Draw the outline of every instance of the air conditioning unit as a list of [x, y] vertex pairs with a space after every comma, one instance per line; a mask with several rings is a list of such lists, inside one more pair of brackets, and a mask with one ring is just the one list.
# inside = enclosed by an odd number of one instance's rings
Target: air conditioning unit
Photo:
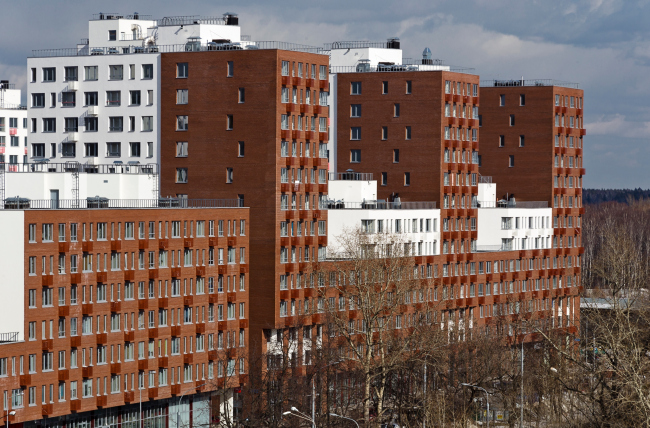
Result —
[[76, 91], [80, 88], [79, 87], [78, 81], [69, 81], [68, 84], [68, 90], [71, 91]]
[[75, 142], [78, 141], [78, 132], [68, 132], [67, 135], [67, 141], [71, 142]]
[[91, 116], [97, 116], [98, 114], [98, 106], [89, 106], [88, 109], [88, 115]]

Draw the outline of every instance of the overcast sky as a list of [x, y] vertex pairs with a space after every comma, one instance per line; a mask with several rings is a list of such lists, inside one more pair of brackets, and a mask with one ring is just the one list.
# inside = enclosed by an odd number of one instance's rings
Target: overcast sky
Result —
[[155, 18], [180, 15], [220, 16], [226, 11], [239, 13], [242, 34], [250, 34], [254, 40], [277, 40], [321, 46], [327, 42], [347, 40], [381, 41], [394, 36], [401, 38], [404, 57], [419, 58], [424, 47], [430, 47], [434, 57], [453, 65], [473, 67], [482, 79], [507, 78], [539, 79], [546, 78], [576, 82], [585, 90], [585, 119], [587, 131], [584, 148], [584, 164], [588, 171], [583, 186], [591, 188], [650, 188], [650, 15], [650, 0], [476, 0], [470, 1], [448, 0], [388, 1], [384, 0], [270, 1], [253, 1], [241, 0], [237, 2], [160, 0], [155, 1], [63, 1], [1, 0], [3, 23], [0, 29], [0, 78], [9, 79], [25, 90], [26, 60], [32, 49], [72, 47], [82, 38], [87, 37], [88, 22], [93, 13], [104, 12], [152, 14]]

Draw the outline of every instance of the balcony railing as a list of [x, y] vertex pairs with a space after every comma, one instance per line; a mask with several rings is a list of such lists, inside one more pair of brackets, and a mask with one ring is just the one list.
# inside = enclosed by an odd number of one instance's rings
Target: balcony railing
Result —
[[427, 201], [421, 202], [417, 201], [403, 202], [389, 202], [381, 200], [375, 201], [354, 202], [334, 201], [328, 201], [325, 205], [325, 209], [333, 210], [340, 209], [376, 209], [387, 210], [410, 209], [436, 209], [436, 201]]
[[359, 64], [355, 66], [330, 66], [330, 73], [352, 73], [375, 72], [403, 72], [426, 71], [446, 71], [471, 74], [475, 72], [474, 68], [447, 65], [425, 64], [406, 64], [384, 65], [371, 66], [370, 64]]
[[110, 55], [154, 53], [197, 52], [214, 51], [237, 50], [283, 50], [322, 54], [326, 52], [323, 48], [286, 42], [274, 41], [267, 41], [245, 42], [240, 43], [220, 44], [209, 42], [205, 43], [195, 42], [189, 42], [184, 44], [162, 45], [156, 45], [145, 47], [138, 45], [117, 47], [113, 46], [109, 47], [93, 47], [91, 48], [87, 45], [80, 45], [75, 48], [32, 50], [32, 57], [51, 57], [74, 56]]
[[548, 208], [548, 201], [509, 201], [501, 200], [499, 201], [478, 201], [478, 208]]
[[373, 180], [373, 173], [343, 172], [336, 173], [329, 173], [328, 181], [369, 181]]
[[2, 343], [17, 342], [19, 337], [19, 332], [6, 332], [4, 333], [0, 333], [0, 343]]
[[560, 81], [552, 79], [531, 79], [527, 80], [519, 79], [515, 79], [511, 80], [484, 80], [480, 82], [480, 87], [510, 87], [533, 86], [559, 86], [576, 89], [579, 89], [579, 84], [570, 82]]
[[239, 199], [195, 199], [173, 198], [147, 199], [111, 199], [98, 197], [94, 197], [85, 199], [31, 199], [17, 197], [13, 198], [8, 198], [4, 200], [4, 210], [15, 209], [21, 210], [28, 209], [34, 210], [43, 209], [136, 209], [161, 208], [238, 208], [243, 207], [243, 202]]
[[100, 164], [96, 165], [77, 163], [79, 162], [55, 163], [44, 162], [32, 163], [24, 163], [12, 164], [0, 163], [0, 168], [9, 173], [13, 172], [18, 173], [32, 173], [51, 172], [66, 173], [73, 172], [103, 174], [147, 174], [149, 175], [158, 173], [158, 165], [154, 163], [141, 165], [134, 163], [123, 164], [119, 160], [118, 163], [110, 164]]

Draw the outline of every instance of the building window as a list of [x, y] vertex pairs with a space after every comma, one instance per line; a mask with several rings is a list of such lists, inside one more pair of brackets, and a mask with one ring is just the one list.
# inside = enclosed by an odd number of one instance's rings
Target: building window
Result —
[[177, 74], [177, 78], [187, 78], [188, 76], [188, 63], [184, 62], [185, 63], [177, 63], [177, 68], [176, 66]]
[[98, 67], [96, 66], [85, 66], [84, 69], [84, 79], [87, 81], [94, 81], [98, 80]]
[[108, 40], [111, 41], [116, 41], [117, 39], [117, 30], [108, 30]]
[[141, 105], [141, 91], [139, 90], [133, 90], [131, 91], [130, 92], [130, 105], [137, 106]]
[[227, 77], [233, 77], [234, 75], [234, 62], [232, 61], [228, 61], [227, 64]]
[[143, 116], [142, 118], [141, 131], [144, 132], [152, 132], [153, 130], [153, 116]]
[[227, 115], [227, 130], [232, 130], [233, 128], [234, 118], [233, 120], [233, 115]]
[[524, 135], [520, 135], [519, 138], [519, 147], [524, 147], [525, 143], [525, 137]]
[[109, 65], [109, 80], [123, 80], [123, 65]]
[[45, 94], [43, 93], [33, 93], [32, 96], [32, 107], [37, 108], [44, 108], [45, 104]]
[[509, 167], [514, 167], [515, 163], [514, 155], [509, 155]]
[[177, 123], [176, 130], [179, 131], [187, 131], [188, 129], [188, 116], [184, 115], [185, 116], [177, 116]]
[[97, 132], [98, 130], [98, 118], [96, 117], [84, 117], [84, 121], [85, 129], [86, 132]]
[[394, 149], [393, 152], [393, 163], [399, 163], [399, 149]]
[[233, 168], [228, 167], [227, 170], [226, 184], [227, 183], [232, 183], [233, 181]]
[[120, 117], [109, 117], [109, 131], [114, 132], [122, 132], [123, 130], [123, 117], [119, 116]]
[[75, 157], [76, 155], [76, 144], [74, 143], [62, 143], [62, 157]]
[[32, 145], [32, 157], [39, 158], [44, 158], [45, 156], [45, 144], [40, 143], [36, 144], [37, 143], [33, 144]]
[[381, 184], [382, 186], [386, 186], [387, 184], [387, 172], [382, 172], [381, 175]]
[[505, 143], [505, 137], [504, 135], [500, 135], [499, 138], [499, 147], [504, 147]]
[[357, 163], [361, 162], [361, 150], [359, 149], [353, 149], [351, 150], [350, 161], [352, 163]]
[[153, 79], [154, 70], [153, 68], [153, 64], [143, 64], [142, 67], [142, 79]]
[[406, 94], [411, 94], [412, 92], [412, 81], [406, 81]]
[[361, 95], [361, 90], [362, 90], [361, 86], [361, 82], [351, 82], [351, 95]]
[[98, 143], [85, 143], [85, 157], [98, 157]]
[[505, 94], [501, 94], [499, 98], [499, 106], [505, 106]]
[[187, 168], [177, 168], [176, 171], [176, 183], [187, 183], [187, 172], [188, 172]]
[[43, 121], [43, 132], [47, 132], [50, 133], [56, 132], [56, 119], [54, 118], [44, 118]]
[[351, 110], [350, 117], [361, 117], [361, 104], [352, 104], [351, 106]]
[[109, 142], [105, 144], [107, 148], [106, 156], [109, 157], [120, 157], [121, 155], [121, 143], [119, 142]]
[[400, 105], [399, 103], [395, 103], [394, 106], [394, 117], [399, 117], [400, 115]]
[[130, 147], [130, 156], [133, 157], [140, 157], [141, 153], [141, 146], [140, 142], [131, 142], [129, 143]]
[[385, 126], [383, 126], [381, 132], [381, 139], [383, 140], [387, 140], [388, 136], [388, 128]]
[[188, 104], [188, 89], [178, 89], [177, 92], [177, 97], [176, 104]]
[[520, 94], [520, 106], [525, 106], [525, 94]]
[[404, 175], [404, 186], [410, 186], [410, 172], [405, 172]]
[[406, 140], [410, 140], [411, 138], [411, 126], [406, 126], [405, 129], [405, 138]]
[[238, 144], [238, 157], [244, 157], [245, 153], [245, 142], [243, 141], [239, 141]]
[[177, 145], [176, 156], [177, 157], [187, 157], [188, 155], [188, 142], [177, 142], [176, 145]]
[[69, 117], [64, 119], [64, 128], [65, 132], [78, 132], [78, 118], [76, 117], [69, 118]]
[[107, 91], [106, 94], [107, 106], [120, 106], [121, 104], [121, 91]]
[[350, 138], [352, 140], [360, 140], [361, 138], [361, 127], [351, 127], [351, 131]]
[[48, 68], [43, 68], [43, 82], [52, 82], [56, 81], [56, 70], [53, 66]]
[[78, 79], [78, 67], [74, 66], [64, 67], [64, 75], [65, 81], [77, 81]]
[[514, 126], [515, 124], [515, 115], [513, 114], [509, 116], [509, 126]]
[[238, 102], [240, 103], [244, 103], [245, 101], [245, 88], [239, 88], [238, 95]]
[[382, 94], [387, 94], [388, 92], [388, 81], [382, 81]]
[[98, 92], [85, 92], [84, 95], [85, 106], [97, 106], [98, 104]]
[[75, 107], [76, 103], [76, 93], [74, 92], [68, 91], [66, 92], [62, 92], [62, 107]]

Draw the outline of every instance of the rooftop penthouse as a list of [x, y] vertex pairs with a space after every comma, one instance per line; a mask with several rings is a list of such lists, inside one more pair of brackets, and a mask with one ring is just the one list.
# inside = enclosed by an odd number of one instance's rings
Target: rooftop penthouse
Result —
[[533, 86], [537, 87], [544, 86], [557, 86], [575, 89], [579, 89], [579, 84], [577, 83], [562, 81], [551, 79], [530, 79], [526, 80], [522, 79], [513, 79], [509, 80], [480, 80], [480, 87], [522, 87]]
[[146, 199], [111, 199], [104, 197], [96, 196], [83, 199], [31, 199], [18, 196], [4, 199], [4, 205], [0, 206], [0, 209], [9, 210], [55, 210], [60, 209], [64, 210], [73, 209], [146, 209], [179, 208], [244, 208], [243, 201], [239, 199], [191, 199], [168, 197], [170, 198]]

